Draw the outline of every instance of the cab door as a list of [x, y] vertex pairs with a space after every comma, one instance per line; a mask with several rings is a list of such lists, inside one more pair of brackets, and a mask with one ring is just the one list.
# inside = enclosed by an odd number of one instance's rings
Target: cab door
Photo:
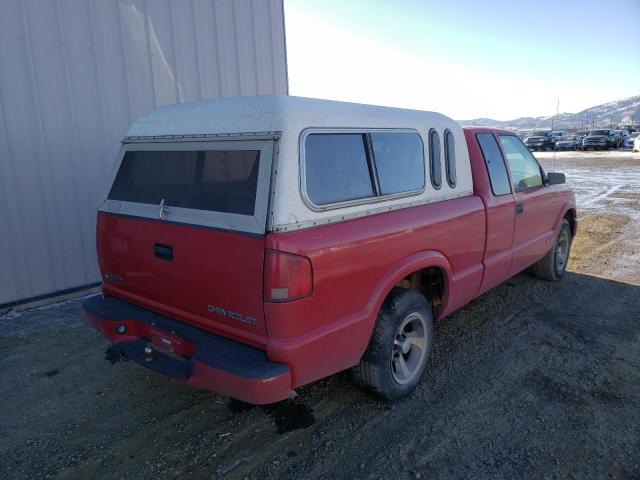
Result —
[[[473, 162], [474, 173], [474, 189], [484, 200], [486, 211], [486, 241], [483, 259], [484, 267], [483, 279], [478, 294], [483, 293], [504, 281], [510, 276], [512, 264], [512, 244], [515, 222], [514, 199], [509, 176], [503, 156], [497, 140], [493, 133], [487, 130], [478, 132], [472, 131], [466, 131], [468, 147], [471, 155], [481, 155], [484, 161]], [[475, 133], [475, 139], [469, 138]], [[484, 163], [485, 170], [481, 169]], [[475, 150], [478, 146], [480, 151]]]
[[554, 214], [557, 210], [556, 202], [553, 195], [545, 189], [543, 170], [537, 161], [518, 137], [514, 135], [500, 134], [498, 138], [508, 165], [514, 194], [514, 201], [515, 225], [513, 237], [513, 259], [511, 269], [511, 275], [516, 274], [534, 263], [545, 255], [553, 245], [554, 235], [553, 227], [556, 219]]

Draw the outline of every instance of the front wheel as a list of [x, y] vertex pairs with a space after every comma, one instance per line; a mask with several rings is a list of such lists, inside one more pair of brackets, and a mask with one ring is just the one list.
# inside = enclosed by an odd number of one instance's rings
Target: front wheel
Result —
[[533, 273], [539, 278], [552, 281], [556, 281], [563, 277], [568, 262], [571, 244], [571, 229], [568, 221], [565, 218], [561, 223], [554, 247], [540, 260], [533, 265]]
[[396, 287], [390, 293], [380, 310], [368, 348], [359, 364], [353, 368], [354, 378], [362, 385], [379, 395], [389, 400], [397, 400], [411, 394], [420, 382], [431, 350], [433, 339], [432, 313], [428, 301], [417, 291]]

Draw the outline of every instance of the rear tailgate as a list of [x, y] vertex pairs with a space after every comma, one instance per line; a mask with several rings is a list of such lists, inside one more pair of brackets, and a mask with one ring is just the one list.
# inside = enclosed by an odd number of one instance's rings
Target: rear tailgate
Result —
[[263, 305], [263, 274], [266, 219], [274, 140], [238, 140], [230, 141], [126, 144], [122, 147], [120, 164], [108, 197], [101, 207], [98, 216], [97, 243], [99, 260], [105, 291], [182, 321], [224, 333], [240, 333], [253, 343], [263, 343], [266, 335]]

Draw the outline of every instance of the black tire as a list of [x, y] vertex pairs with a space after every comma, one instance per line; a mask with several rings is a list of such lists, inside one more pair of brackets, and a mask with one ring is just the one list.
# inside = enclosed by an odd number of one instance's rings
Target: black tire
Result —
[[[391, 292], [381, 307], [368, 348], [359, 364], [352, 369], [357, 382], [375, 394], [391, 401], [397, 400], [410, 395], [421, 381], [433, 343], [433, 316], [429, 303], [423, 295], [416, 291], [395, 287]], [[403, 346], [397, 345], [401, 338], [400, 332], [412, 334], [414, 330], [405, 331], [401, 327], [408, 321], [404, 328], [411, 326], [415, 329], [415, 339], [424, 334], [424, 350], [412, 344], [405, 355]], [[412, 365], [411, 374], [404, 379], [400, 378], [402, 373], [395, 367], [400, 357], [407, 367]], [[403, 343], [411, 343], [405, 335]], [[420, 328], [425, 328], [421, 333]]]
[[552, 281], [557, 281], [561, 279], [565, 272], [569, 257], [571, 244], [571, 231], [569, 223], [566, 219], [563, 219], [554, 245], [544, 257], [532, 266], [534, 275], [542, 279]]

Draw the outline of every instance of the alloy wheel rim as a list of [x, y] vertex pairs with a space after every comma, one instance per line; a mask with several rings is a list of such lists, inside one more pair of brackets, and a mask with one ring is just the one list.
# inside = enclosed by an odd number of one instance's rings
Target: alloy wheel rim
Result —
[[556, 272], [561, 273], [566, 266], [568, 254], [569, 239], [566, 230], [563, 230], [560, 235], [556, 246], [555, 259]]
[[395, 381], [402, 385], [409, 383], [419, 374], [426, 354], [427, 338], [427, 333], [425, 318], [420, 314], [415, 312], [408, 315], [397, 330], [392, 348], [391, 363], [391, 370]]

